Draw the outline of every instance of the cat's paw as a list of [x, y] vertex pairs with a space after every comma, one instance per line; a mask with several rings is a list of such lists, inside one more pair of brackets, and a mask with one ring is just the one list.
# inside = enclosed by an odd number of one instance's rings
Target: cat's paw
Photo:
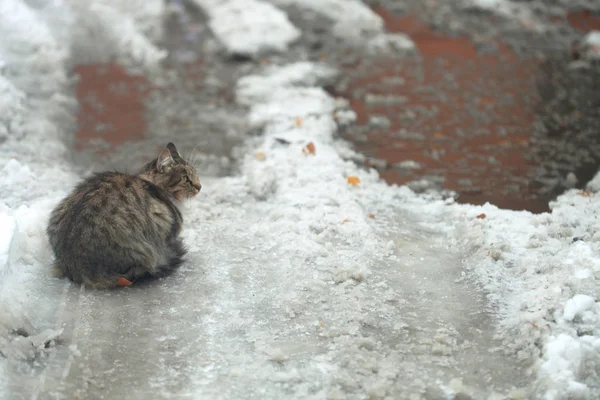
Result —
[[123, 277], [119, 277], [116, 282], [116, 286], [122, 287], [123, 286], [131, 286], [133, 283], [127, 279]]

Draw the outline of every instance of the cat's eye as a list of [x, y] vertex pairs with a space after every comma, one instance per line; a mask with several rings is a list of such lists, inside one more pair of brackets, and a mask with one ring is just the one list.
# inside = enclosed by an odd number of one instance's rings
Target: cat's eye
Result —
[[184, 178], [189, 185], [193, 186], [193, 183], [190, 178], [186, 175], [185, 177], [184, 175]]

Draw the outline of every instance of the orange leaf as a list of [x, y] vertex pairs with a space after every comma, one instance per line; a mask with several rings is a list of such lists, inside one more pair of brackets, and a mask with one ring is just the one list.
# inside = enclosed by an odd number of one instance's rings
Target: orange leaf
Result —
[[123, 277], [121, 277], [117, 279], [116, 286], [131, 286], [133, 283], [127, 279]]
[[349, 176], [347, 179], [348, 184], [350, 184], [354, 186], [359, 186], [360, 184], [360, 180], [358, 177], [354, 176]]
[[259, 160], [263, 160], [265, 158], [265, 154], [264, 152], [260, 152], [256, 154], [256, 158]]
[[374, 214], [370, 213], [368, 215], [369, 218], [374, 219], [375, 218]]
[[302, 118], [298, 117], [295, 118], [295, 123], [297, 127], [301, 127], [303, 122]]
[[311, 142], [309, 142], [302, 150], [302, 152], [306, 155], [312, 154], [314, 155], [316, 150], [315, 147], [315, 145]]
[[577, 193], [581, 196], [586, 197], [590, 197], [592, 194], [592, 192], [588, 191], [580, 191]]
[[476, 218], [481, 219], [482, 219], [486, 218], [486, 214], [482, 213], [478, 215], [477, 214]]
[[350, 219], [346, 218], [342, 221], [342, 224], [346, 224], [344, 223], [349, 222], [349, 220]]

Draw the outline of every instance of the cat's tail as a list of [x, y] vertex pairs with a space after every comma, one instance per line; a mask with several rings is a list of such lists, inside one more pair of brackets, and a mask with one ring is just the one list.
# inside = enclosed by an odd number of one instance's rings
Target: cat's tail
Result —
[[157, 272], [154, 276], [163, 277], [169, 275], [173, 272], [180, 267], [184, 260], [183, 258], [187, 252], [187, 250], [185, 247], [181, 238], [178, 238], [169, 245], [168, 249], [167, 260], [166, 264], [162, 265], [157, 268]]

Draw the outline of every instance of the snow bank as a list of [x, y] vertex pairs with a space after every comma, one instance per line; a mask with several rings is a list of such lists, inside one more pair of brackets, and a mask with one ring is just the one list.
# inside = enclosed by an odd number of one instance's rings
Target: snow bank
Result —
[[279, 89], [292, 87], [323, 86], [337, 76], [336, 70], [322, 63], [300, 62], [295, 64], [283, 67], [273, 66], [266, 68], [261, 75], [252, 75], [241, 78], [236, 85], [236, 99], [239, 104], [248, 105], [262, 101], [266, 101], [272, 94], [274, 87]]
[[370, 36], [383, 32], [384, 24], [382, 19], [360, 0], [272, 0], [277, 4], [289, 6], [291, 5], [312, 10], [329, 18], [336, 22], [333, 30], [338, 36], [343, 37]]
[[[600, 367], [600, 308], [596, 300], [600, 299], [600, 233], [600, 195], [592, 192], [571, 190], [551, 203], [552, 213], [536, 215], [499, 209], [490, 205], [464, 208], [456, 205], [458, 212], [464, 213], [458, 232], [464, 239], [463, 245], [474, 252], [466, 264], [488, 293], [488, 297], [502, 315], [501, 321], [507, 348], [516, 352], [524, 359], [538, 360], [539, 374], [537, 383], [540, 393], [546, 393], [546, 399], [600, 398], [600, 383], [597, 378]], [[483, 213], [485, 218], [475, 218]]]
[[0, 343], [0, 347], [8, 341], [24, 343], [22, 337], [6, 336], [21, 329], [29, 335], [26, 342], [38, 346], [36, 334], [42, 335], [42, 345], [56, 328], [44, 325], [45, 317], [56, 312], [54, 303], [44, 300], [44, 294], [54, 287], [47, 273], [51, 260], [51, 254], [44, 231], [49, 211], [80, 177], [83, 171], [76, 170], [70, 156], [75, 127], [76, 102], [69, 70], [75, 63], [116, 60], [138, 70], [152, 70], [165, 54], [150, 43], [161, 33], [156, 28], [161, 25], [158, 17], [162, 12], [162, 0], [137, 2], [137, 7], [129, 0], [100, 0], [83, 4], [78, 2], [5, 0], [0, 2], [0, 123], [0, 172], [4, 178], [0, 182], [0, 225]]
[[463, 7], [466, 9], [477, 10], [481, 10], [499, 15], [508, 19], [514, 20], [519, 23], [520, 28], [526, 28], [538, 32], [544, 32], [547, 28], [544, 23], [535, 16], [527, 2], [513, 2], [509, 0], [463, 0]]
[[373, 11], [366, 4], [359, 0], [270, 0], [274, 3], [283, 6], [294, 6], [314, 11], [334, 21], [334, 25], [332, 29], [333, 34], [342, 39], [350, 42], [364, 45], [373, 52], [386, 51], [398, 52], [415, 51], [414, 42], [406, 35], [399, 33], [386, 33], [383, 19]]
[[261, 53], [274, 51], [279, 52], [286, 51], [289, 45], [300, 37], [300, 32], [288, 19], [286, 14], [272, 5], [258, 0], [192, 0], [203, 9], [210, 19], [209, 25], [213, 33], [230, 54], [236, 55], [253, 56]]

